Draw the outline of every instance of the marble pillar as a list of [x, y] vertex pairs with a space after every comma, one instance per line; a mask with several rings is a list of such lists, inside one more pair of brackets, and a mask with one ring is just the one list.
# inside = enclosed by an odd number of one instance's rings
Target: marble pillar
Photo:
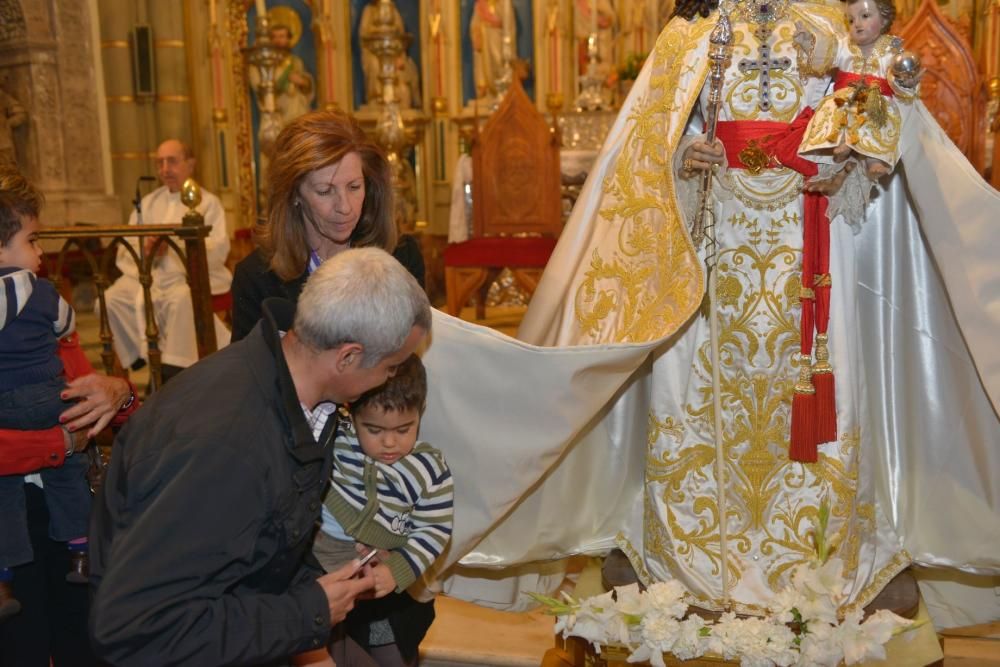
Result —
[[76, 0], [0, 0], [0, 87], [27, 111], [27, 121], [11, 130], [18, 166], [45, 193], [44, 224], [52, 226], [81, 222], [116, 224], [121, 222], [117, 199], [110, 194], [106, 144], [107, 133], [100, 106], [104, 96], [96, 69], [92, 3]]

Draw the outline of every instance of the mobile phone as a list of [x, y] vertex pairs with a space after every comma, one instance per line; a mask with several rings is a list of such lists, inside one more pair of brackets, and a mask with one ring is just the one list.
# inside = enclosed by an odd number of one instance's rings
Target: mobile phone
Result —
[[378, 549], [372, 549], [359, 559], [359, 569], [369, 562], [373, 558], [378, 554]]

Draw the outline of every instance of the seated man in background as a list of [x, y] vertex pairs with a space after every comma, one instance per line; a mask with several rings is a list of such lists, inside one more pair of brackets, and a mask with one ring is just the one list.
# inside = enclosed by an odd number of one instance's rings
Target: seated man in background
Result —
[[[158, 328], [164, 380], [196, 362], [198, 357], [191, 296], [183, 260], [162, 242], [153, 261], [151, 295]], [[137, 266], [131, 254], [123, 247], [119, 247], [116, 263], [123, 275], [106, 290], [105, 299], [116, 352], [123, 367], [137, 369], [143, 367], [147, 353], [145, 335], [146, 329], [142, 289]], [[142, 221], [133, 210], [128, 224], [180, 224], [187, 209], [180, 199], [181, 184], [194, 173], [195, 159], [189, 146], [177, 139], [168, 139], [158, 147], [156, 155], [157, 174], [163, 185], [141, 200]], [[230, 247], [223, 207], [217, 196], [202, 189], [202, 200], [198, 208], [210, 230], [206, 240], [210, 285], [213, 296], [229, 291], [232, 277], [225, 263]], [[222, 321], [214, 317], [217, 342], [219, 348], [229, 344], [229, 333]], [[155, 237], [143, 238], [146, 256], [151, 251]]]

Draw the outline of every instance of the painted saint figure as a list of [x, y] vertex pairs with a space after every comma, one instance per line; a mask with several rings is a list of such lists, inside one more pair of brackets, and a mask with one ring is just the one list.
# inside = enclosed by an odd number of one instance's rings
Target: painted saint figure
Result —
[[[476, 0], [469, 26], [469, 33], [473, 51], [473, 62], [476, 97], [480, 99], [493, 98], [497, 93], [497, 82], [503, 72], [503, 59], [504, 19], [503, 4], [497, 0]], [[505, 28], [509, 31], [511, 44], [516, 44], [516, 23]]]

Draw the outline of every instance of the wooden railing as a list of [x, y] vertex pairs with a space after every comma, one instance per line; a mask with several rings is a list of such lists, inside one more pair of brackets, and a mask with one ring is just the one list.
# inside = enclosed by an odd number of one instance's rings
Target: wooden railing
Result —
[[[192, 299], [197, 346], [199, 359], [217, 350], [213, 318], [206, 246], [206, 238], [210, 230], [204, 223], [203, 216], [191, 207], [179, 225], [154, 224], [114, 226], [93, 226], [81, 223], [65, 227], [45, 229], [38, 234], [41, 239], [63, 241], [62, 246], [55, 256], [46, 255], [46, 266], [50, 278], [59, 287], [68, 253], [76, 249], [85, 260], [93, 276], [98, 295], [102, 365], [106, 373], [112, 374], [117, 371], [112, 337], [105, 300], [105, 291], [111, 284], [109, 276], [119, 248], [124, 248], [132, 257], [139, 271], [139, 279], [144, 298], [145, 335], [148, 346], [150, 377], [147, 395], [162, 385], [162, 367], [158, 328], [151, 296], [153, 262], [164, 245], [178, 255], [185, 266]], [[137, 242], [138, 250], [127, 240], [155, 238], [147, 254], [144, 241]], [[89, 241], [95, 239], [101, 243], [96, 251]]]

